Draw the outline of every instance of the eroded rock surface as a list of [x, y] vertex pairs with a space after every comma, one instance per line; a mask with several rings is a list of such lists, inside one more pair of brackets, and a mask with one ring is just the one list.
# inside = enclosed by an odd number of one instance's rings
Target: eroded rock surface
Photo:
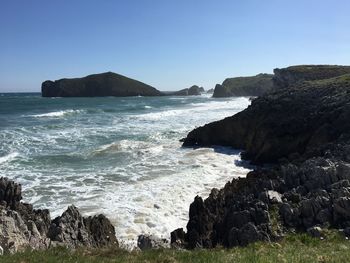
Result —
[[21, 185], [3, 177], [0, 180], [0, 245], [4, 251], [12, 253], [23, 250], [27, 248], [36, 249], [46, 249], [52, 246], [60, 245], [75, 248], [80, 246], [93, 247], [118, 246], [118, 242], [115, 235], [114, 227], [104, 215], [99, 215], [91, 217], [83, 217], [75, 206], [71, 206], [60, 216], [51, 221], [49, 210], [33, 209], [32, 205], [20, 202], [22, 198], [21, 191]]
[[206, 146], [219, 145], [230, 146], [244, 150], [243, 157], [261, 165], [244, 178], [234, 179], [219, 190], [213, 189], [209, 197], [204, 200], [200, 197], [196, 197], [190, 207], [187, 231], [178, 228], [171, 235], [173, 244], [187, 248], [194, 248], [198, 247], [211, 248], [218, 246], [232, 247], [262, 240], [278, 240], [291, 231], [299, 231], [306, 232], [315, 237], [321, 238], [324, 228], [342, 229], [345, 235], [349, 235], [350, 221], [350, 75], [333, 76], [345, 68], [336, 68], [336, 72], [329, 73], [334, 78], [293, 81], [295, 83], [276, 90], [252, 101], [252, 105], [245, 110], [229, 118], [205, 125], [190, 132], [184, 142], [184, 146]]

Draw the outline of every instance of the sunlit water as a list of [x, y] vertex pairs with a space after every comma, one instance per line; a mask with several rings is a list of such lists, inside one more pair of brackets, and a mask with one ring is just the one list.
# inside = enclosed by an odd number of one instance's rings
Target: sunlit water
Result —
[[33, 203], [35, 208], [49, 208], [53, 216], [57, 216], [65, 210], [68, 205], [74, 204], [86, 215], [104, 213], [115, 225], [118, 239], [127, 244], [134, 244], [139, 234], [144, 233], [169, 238], [170, 232], [177, 228], [186, 226], [189, 206], [196, 194], [206, 197], [213, 187], [221, 187], [234, 177], [245, 176], [248, 170], [239, 165], [240, 160], [238, 151], [222, 148], [184, 149], [179, 140], [195, 127], [232, 115], [246, 108], [249, 104], [248, 98], [213, 99], [208, 96], [180, 97], [84, 98], [41, 98], [39, 94], [8, 94], [0, 96], [0, 174], [22, 183], [24, 192], [24, 201]]

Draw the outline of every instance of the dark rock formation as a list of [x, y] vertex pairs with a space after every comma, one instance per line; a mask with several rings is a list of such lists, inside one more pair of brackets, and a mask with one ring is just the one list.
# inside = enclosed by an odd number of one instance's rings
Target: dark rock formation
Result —
[[101, 214], [100, 215], [86, 218], [83, 217], [75, 206], [69, 206], [67, 210], [60, 216], [53, 220], [48, 231], [47, 236], [53, 241], [57, 242], [57, 244], [68, 246], [74, 248], [79, 246], [94, 247], [101, 247], [113, 245], [119, 245], [115, 235], [115, 231], [113, 226], [105, 216]]
[[193, 95], [201, 95], [202, 91], [203, 93], [204, 91], [203, 87], [200, 87], [196, 85], [191, 86], [188, 90], [188, 95], [192, 96]]
[[194, 85], [189, 88], [188, 88], [173, 92], [168, 92], [163, 94], [170, 96], [194, 96], [201, 95], [204, 91], [203, 87], [200, 87], [196, 85]]
[[272, 79], [273, 75], [269, 74], [260, 74], [250, 77], [243, 77], [229, 78], [225, 80], [221, 85], [217, 84], [214, 90], [213, 97], [222, 97], [243, 96], [260, 96], [267, 92], [271, 91], [273, 88], [273, 84]]
[[279, 69], [278, 68], [274, 70], [274, 75], [273, 79], [275, 89], [281, 88], [285, 88], [298, 83], [305, 81], [319, 80], [332, 78], [347, 74], [350, 74], [350, 66], [325, 65], [301, 65], [299, 66], [292, 66], [287, 68]]
[[221, 190], [214, 189], [206, 200], [196, 197], [190, 208], [186, 234], [181, 228], [171, 233], [172, 243], [188, 248], [202, 247], [212, 248], [218, 245], [229, 247], [246, 244], [260, 240], [277, 240], [290, 231], [304, 231], [317, 238], [322, 237], [323, 229], [327, 228], [344, 229], [344, 234], [350, 233], [350, 126], [350, 75], [344, 75], [333, 78], [308, 81], [297, 81], [292, 85], [275, 91], [253, 100], [252, 105], [245, 110], [229, 118], [200, 127], [190, 132], [184, 142], [185, 146], [200, 146], [225, 145], [245, 150], [243, 157], [258, 163], [271, 163], [266, 167], [258, 167], [244, 178], [234, 179], [226, 184]]
[[42, 97], [87, 97], [110, 96], [158, 96], [163, 95], [160, 91], [148, 85], [143, 83], [112, 72], [108, 72], [104, 73], [91, 75], [82, 78], [66, 79], [62, 79], [54, 81], [46, 81], [42, 83]]
[[154, 249], [167, 248], [169, 247], [169, 243], [168, 240], [159, 238], [151, 235], [141, 235], [139, 236], [138, 237], [137, 246], [142, 250]]
[[251, 105], [245, 110], [231, 117], [205, 125], [190, 132], [184, 140], [184, 146], [200, 146], [223, 145], [245, 150], [244, 156], [254, 162], [276, 162], [279, 158], [286, 157], [292, 154], [301, 154], [307, 151], [333, 141], [343, 136], [345, 131], [350, 129], [350, 107], [349, 103], [350, 97], [350, 74], [339, 77], [326, 80], [306, 82], [297, 86], [279, 90], [253, 100]]
[[101, 215], [86, 218], [81, 216], [76, 207], [71, 206], [59, 217], [51, 221], [50, 215], [48, 210], [33, 209], [32, 205], [20, 202], [22, 198], [21, 191], [21, 185], [2, 177], [0, 180], [0, 246], [7, 252], [13, 253], [27, 248], [38, 249], [46, 249], [52, 246], [60, 245], [74, 248], [80, 246], [94, 247], [113, 246], [118, 246], [118, 242], [115, 236], [115, 231], [109, 220], [105, 216]]

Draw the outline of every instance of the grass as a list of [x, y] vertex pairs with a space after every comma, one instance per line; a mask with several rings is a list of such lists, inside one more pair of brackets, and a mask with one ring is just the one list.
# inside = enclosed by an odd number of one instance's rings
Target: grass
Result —
[[152, 250], [141, 252], [130, 252], [119, 249], [81, 249], [73, 251], [63, 248], [55, 248], [44, 251], [28, 251], [11, 255], [5, 255], [0, 258], [0, 262], [3, 263], [61, 262], [72, 262], [76, 263], [85, 262], [89, 263], [118, 262], [206, 262], [249, 262], [253, 263], [280, 262], [286, 262], [290, 263], [297, 262], [348, 262], [350, 257], [350, 241], [335, 232], [328, 232], [324, 240], [313, 238], [305, 234], [296, 234], [288, 235], [285, 239], [278, 243], [264, 243], [260, 242], [244, 247], [239, 247], [231, 249], [196, 250], [190, 251], [169, 249], [157, 250]]

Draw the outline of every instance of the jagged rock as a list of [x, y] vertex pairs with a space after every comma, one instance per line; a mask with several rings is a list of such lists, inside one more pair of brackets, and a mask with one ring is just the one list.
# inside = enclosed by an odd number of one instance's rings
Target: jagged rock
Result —
[[118, 246], [114, 228], [108, 219], [103, 215], [83, 218], [75, 206], [70, 206], [61, 216], [51, 221], [49, 210], [33, 209], [32, 205], [20, 202], [22, 198], [21, 193], [21, 185], [13, 182], [7, 178], [0, 178], [0, 202], [3, 206], [0, 206], [0, 245], [4, 251], [12, 253], [23, 250], [27, 248], [36, 249], [45, 249], [49, 247], [58, 245], [67, 246], [73, 248], [80, 246], [95, 247], [114, 246]]
[[20, 214], [15, 211], [4, 208], [0, 208], [0, 245], [5, 252], [14, 253], [18, 251], [21, 251], [27, 248], [36, 249], [46, 249], [50, 246], [50, 241], [45, 235], [41, 235], [37, 229], [35, 223], [32, 221], [24, 222], [20, 215]]
[[259, 164], [269, 163], [265, 168], [259, 167], [247, 174], [246, 178], [234, 179], [219, 190], [214, 189], [206, 200], [196, 197], [190, 208], [189, 219], [184, 240], [187, 248], [210, 248], [220, 245], [227, 247], [246, 244], [259, 240], [274, 240], [283, 235], [283, 231], [304, 231], [317, 236], [318, 227], [341, 229], [350, 229], [350, 121], [350, 74], [329, 79], [310, 80], [310, 76], [289, 86], [264, 95], [252, 101], [252, 105], [245, 110], [231, 117], [198, 128], [190, 132], [184, 142], [184, 146], [204, 146], [219, 145], [230, 146], [244, 150], [243, 157]]
[[1, 176], [0, 181], [0, 200], [1, 204], [7, 207], [15, 208], [22, 198], [21, 193], [21, 185], [15, 183], [7, 178]]
[[115, 234], [114, 228], [108, 219], [102, 215], [92, 217], [84, 218], [75, 206], [69, 206], [67, 210], [62, 215], [54, 219], [51, 224], [47, 236], [53, 241], [55, 241], [63, 245], [74, 248], [80, 246], [92, 247], [113, 246], [117, 246], [118, 244]]
[[141, 235], [139, 236], [138, 237], [137, 246], [142, 250], [155, 249], [164, 248], [168, 248], [169, 246], [169, 244], [167, 240], [166, 239], [162, 239], [151, 235]]
[[312, 81], [293, 87], [278, 90], [253, 100], [251, 105], [245, 110], [231, 117], [205, 125], [191, 131], [183, 141], [183, 146], [209, 146], [216, 145], [229, 146], [239, 149], [244, 149], [243, 157], [257, 163], [276, 162], [281, 158], [291, 158], [305, 153], [316, 154], [315, 150], [330, 143], [343, 138], [343, 132], [350, 129], [350, 106], [348, 102], [350, 98], [350, 75], [346, 75], [337, 78], [319, 81]]

